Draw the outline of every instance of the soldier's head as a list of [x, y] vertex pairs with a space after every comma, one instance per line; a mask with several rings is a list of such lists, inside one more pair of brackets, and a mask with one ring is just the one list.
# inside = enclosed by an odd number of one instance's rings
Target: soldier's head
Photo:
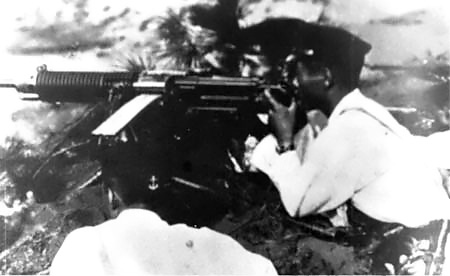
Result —
[[364, 57], [371, 47], [368, 43], [346, 31], [339, 28], [310, 23], [299, 19], [287, 18], [273, 18], [252, 26], [242, 29], [240, 33], [241, 43], [238, 48], [245, 50], [249, 48], [253, 58], [248, 64], [253, 65], [251, 72], [264, 73], [259, 74], [272, 81], [276, 80], [284, 75], [288, 75], [299, 84], [300, 91], [310, 102], [313, 108], [321, 108], [320, 103], [324, 98], [324, 92], [335, 91], [349, 92], [357, 87], [361, 70], [364, 62]]
[[311, 31], [314, 35], [305, 40], [301, 48], [293, 48], [292, 54], [287, 57], [285, 66], [284, 75], [288, 82], [292, 83], [297, 89], [297, 94], [307, 107], [321, 109], [324, 113], [329, 115], [334, 107], [341, 98], [353, 90], [358, 87], [359, 78], [364, 62], [365, 56], [371, 48], [369, 44], [357, 37], [342, 29], [327, 26], [311, 25]]

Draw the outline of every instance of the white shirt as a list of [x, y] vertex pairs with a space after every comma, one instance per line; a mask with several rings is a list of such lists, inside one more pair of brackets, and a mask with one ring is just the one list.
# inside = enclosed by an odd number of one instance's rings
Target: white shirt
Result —
[[276, 275], [277, 273], [271, 261], [260, 255], [248, 251], [241, 245], [230, 237], [205, 227], [198, 229], [182, 224], [169, 225], [152, 211], [140, 209], [129, 209], [124, 211], [115, 219], [109, 220], [99, 225], [83, 227], [75, 230], [68, 235], [53, 260], [50, 271], [50, 275], [214, 275]]
[[[450, 218], [450, 201], [444, 189], [438, 167], [450, 168], [450, 131], [445, 132], [425, 138], [414, 136], [396, 121], [385, 108], [374, 101], [362, 95], [359, 90], [355, 90], [344, 97], [330, 116], [328, 126], [307, 146], [307, 150], [290, 151], [280, 155], [276, 153], [276, 139], [271, 135], [264, 138], [256, 148], [251, 159], [252, 164], [269, 176], [279, 191], [283, 203], [290, 216], [301, 216], [313, 213], [319, 213], [333, 209], [350, 199], [355, 207], [369, 216], [384, 222], [400, 223], [410, 227], [418, 227], [436, 219]], [[309, 126], [303, 131], [310, 132]]]

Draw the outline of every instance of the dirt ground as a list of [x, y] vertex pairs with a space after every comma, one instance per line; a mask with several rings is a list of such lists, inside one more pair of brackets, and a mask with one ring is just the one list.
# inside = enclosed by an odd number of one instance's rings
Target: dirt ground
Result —
[[[228, 234], [241, 243], [244, 247], [253, 252], [258, 253], [272, 260], [279, 274], [370, 274], [371, 261], [370, 257], [364, 249], [338, 243], [329, 237], [318, 237], [309, 229], [299, 225], [284, 212], [273, 189], [265, 189], [265, 195], [260, 195], [259, 202], [242, 203], [241, 210], [232, 210], [209, 227], [218, 231]], [[98, 224], [106, 219], [103, 190], [99, 184], [73, 194], [62, 203], [36, 204], [32, 205], [23, 214], [27, 218], [20, 218], [21, 227], [8, 225], [5, 233], [12, 239], [16, 238], [1, 255], [1, 274], [46, 274], [53, 258], [68, 233], [79, 227]]]

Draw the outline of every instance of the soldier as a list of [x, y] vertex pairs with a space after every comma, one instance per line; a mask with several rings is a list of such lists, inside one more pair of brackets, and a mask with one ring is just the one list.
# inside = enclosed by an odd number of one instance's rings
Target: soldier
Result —
[[182, 224], [169, 225], [154, 212], [137, 208], [131, 208], [124, 211], [116, 218], [95, 226], [88, 226], [77, 229], [69, 234], [54, 258], [50, 270], [50, 275], [198, 275], [276, 275], [276, 271], [272, 263], [264, 257], [248, 251], [236, 241], [225, 235], [204, 227], [198, 229]]
[[[292, 216], [303, 216], [320, 213], [335, 209], [347, 202], [352, 206], [353, 218], [365, 218], [372, 225], [399, 225], [406, 228], [394, 237], [399, 248], [392, 248], [393, 242], [388, 246], [380, 246], [378, 255], [387, 258], [375, 259], [375, 267], [379, 262], [394, 273], [413, 272], [424, 273], [429, 260], [425, 257], [436, 248], [442, 245], [442, 232], [446, 233], [447, 221], [450, 216], [450, 200], [443, 184], [445, 177], [440, 173], [442, 168], [450, 168], [448, 157], [450, 132], [438, 133], [426, 138], [413, 136], [407, 129], [399, 124], [383, 106], [364, 96], [358, 88], [358, 82], [365, 56], [371, 47], [366, 42], [343, 30], [332, 27], [313, 25], [307, 28], [307, 39], [303, 38], [301, 47], [294, 48], [289, 60], [287, 75], [289, 82], [297, 89], [296, 100], [288, 107], [279, 103], [269, 93], [265, 93], [272, 106], [269, 118], [273, 133], [262, 140], [253, 153], [252, 164], [269, 176], [278, 190], [285, 209]], [[310, 109], [318, 109], [328, 117], [328, 124], [307, 147], [299, 146], [299, 138], [306, 128], [295, 134], [295, 114], [300, 104]], [[409, 240], [418, 241], [411, 246], [399, 247]], [[389, 251], [395, 251], [394, 260], [387, 260]], [[446, 149], [447, 159], [437, 151]], [[376, 271], [384, 274], [390, 271]], [[431, 240], [425, 237], [432, 236]]]

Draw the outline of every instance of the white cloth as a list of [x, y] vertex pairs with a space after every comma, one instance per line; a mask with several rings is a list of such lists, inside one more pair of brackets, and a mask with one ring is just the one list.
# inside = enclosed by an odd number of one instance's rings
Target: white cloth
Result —
[[[442, 185], [442, 177], [438, 169], [438, 165], [450, 167], [450, 131], [434, 135], [428, 138], [414, 136], [396, 121], [384, 107], [362, 95], [359, 90], [355, 90], [344, 97], [330, 116], [328, 124], [315, 140], [309, 144], [305, 153], [292, 151], [279, 155], [275, 152], [276, 140], [272, 135], [265, 137], [256, 148], [251, 160], [252, 164], [270, 177], [279, 191], [283, 203], [290, 216], [300, 216], [332, 210], [350, 199], [356, 208], [373, 218], [386, 222], [400, 223], [410, 227], [422, 226], [435, 219], [450, 218], [450, 201]], [[441, 147], [446, 148], [446, 152], [438, 152]]]
[[141, 209], [130, 209], [122, 212], [117, 218], [93, 227], [84, 227], [71, 232], [67, 237], [53, 260], [50, 271], [50, 275], [158, 275], [162, 274], [179, 275], [217, 275], [221, 274], [232, 275], [252, 274], [261, 275], [277, 275], [276, 271], [271, 261], [262, 256], [250, 252], [243, 248], [238, 242], [227, 236], [206, 228], [194, 229], [183, 224], [169, 225], [153, 212]]

